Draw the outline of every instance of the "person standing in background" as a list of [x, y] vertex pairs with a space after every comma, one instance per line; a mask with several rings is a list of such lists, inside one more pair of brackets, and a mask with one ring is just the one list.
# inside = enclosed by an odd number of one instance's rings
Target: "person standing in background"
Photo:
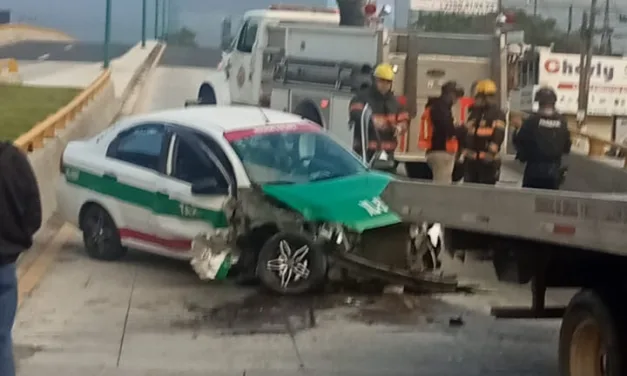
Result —
[[33, 236], [41, 226], [42, 216], [40, 194], [36, 178], [26, 155], [10, 142], [0, 142], [0, 376], [16, 376], [13, 354], [12, 333], [18, 302], [18, 284], [16, 272], [16, 262], [20, 254], [32, 246]]
[[527, 118], [515, 134], [513, 139], [517, 152], [516, 158], [526, 164], [523, 176], [523, 187], [530, 188], [558, 190], [566, 172], [562, 165], [562, 157], [570, 153], [571, 147], [570, 133], [565, 117], [556, 110], [557, 95], [553, 89], [545, 87], [538, 90], [534, 99], [539, 104], [539, 111]]
[[501, 163], [501, 148], [505, 138], [505, 124], [506, 116], [496, 103], [497, 86], [492, 80], [484, 80], [477, 83], [475, 90], [475, 103], [470, 112], [466, 126], [466, 135], [463, 155], [465, 167], [464, 182], [495, 185], [499, 179]]
[[458, 130], [453, 115], [452, 108], [464, 94], [464, 90], [459, 87], [455, 81], [449, 81], [444, 84], [441, 89], [441, 95], [429, 102], [421, 118], [418, 148], [425, 150], [427, 163], [431, 169], [434, 182], [448, 184], [452, 183], [452, 177], [459, 147], [458, 136]]

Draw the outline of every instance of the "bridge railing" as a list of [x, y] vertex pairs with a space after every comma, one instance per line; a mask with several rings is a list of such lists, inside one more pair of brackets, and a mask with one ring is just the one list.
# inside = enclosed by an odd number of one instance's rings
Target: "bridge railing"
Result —
[[80, 93], [69, 103], [56, 112], [37, 124], [27, 132], [20, 136], [14, 143], [17, 147], [26, 152], [31, 152], [44, 146], [45, 139], [54, 137], [57, 131], [64, 129], [68, 123], [72, 121], [109, 83], [111, 79], [111, 71], [107, 69], [102, 72], [91, 84]]

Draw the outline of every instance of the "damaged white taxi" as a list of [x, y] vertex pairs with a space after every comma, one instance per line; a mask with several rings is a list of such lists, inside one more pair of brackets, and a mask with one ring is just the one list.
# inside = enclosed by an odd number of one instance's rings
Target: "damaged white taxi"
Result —
[[[194, 269], [202, 279], [222, 279], [232, 275], [250, 275], [267, 287], [282, 294], [298, 294], [314, 289], [325, 281], [329, 263], [327, 255], [331, 252], [353, 252], [369, 242], [385, 249], [384, 241], [394, 233], [408, 239], [414, 232], [381, 200], [380, 195], [393, 177], [370, 169], [352, 152], [337, 142], [317, 125], [294, 115], [267, 109], [233, 106], [204, 106], [158, 112], [126, 118], [92, 138], [69, 142], [63, 154], [61, 164], [62, 175], [57, 188], [59, 213], [82, 230], [86, 253], [97, 260], [116, 260], [124, 256], [129, 248], [190, 260]], [[435, 258], [423, 252], [417, 257], [426, 260], [424, 268], [435, 268]]]

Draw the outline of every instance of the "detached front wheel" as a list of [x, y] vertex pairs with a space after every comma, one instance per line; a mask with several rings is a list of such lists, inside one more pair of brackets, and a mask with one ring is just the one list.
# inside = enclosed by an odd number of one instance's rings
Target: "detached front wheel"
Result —
[[559, 342], [559, 367], [561, 376], [627, 376], [627, 353], [625, 337], [627, 335], [624, 323], [626, 319], [623, 314], [622, 303], [620, 299], [609, 299], [604, 297], [592, 290], [583, 290], [574, 296], [566, 309], [561, 326]]
[[301, 234], [280, 232], [269, 239], [263, 246], [258, 257], [257, 274], [263, 285], [276, 293], [287, 295], [293, 295], [302, 294], [314, 290], [324, 283], [327, 267], [327, 259], [322, 250], [309, 239]]

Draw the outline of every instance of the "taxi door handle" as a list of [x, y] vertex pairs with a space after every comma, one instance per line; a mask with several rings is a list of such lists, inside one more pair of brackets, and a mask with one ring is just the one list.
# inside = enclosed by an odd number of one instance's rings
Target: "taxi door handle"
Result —
[[170, 197], [170, 193], [166, 190], [159, 190], [158, 189], [157, 194]]

